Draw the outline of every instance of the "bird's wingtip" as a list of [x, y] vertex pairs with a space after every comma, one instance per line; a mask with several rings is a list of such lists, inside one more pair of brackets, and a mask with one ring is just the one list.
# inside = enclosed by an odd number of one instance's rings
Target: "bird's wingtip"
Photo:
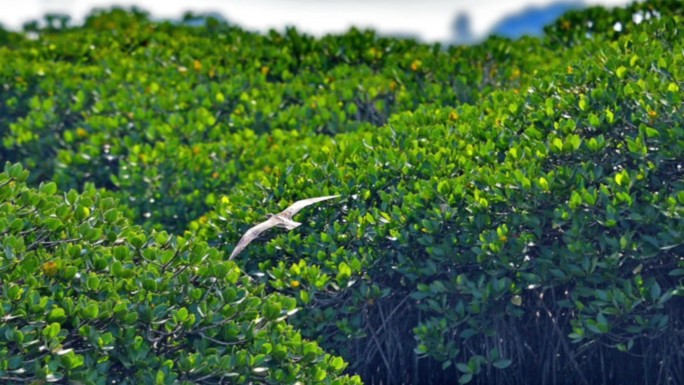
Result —
[[302, 225], [302, 223], [296, 222], [291, 222], [293, 223], [289, 223], [285, 224], [284, 228], [289, 231], [294, 229]]

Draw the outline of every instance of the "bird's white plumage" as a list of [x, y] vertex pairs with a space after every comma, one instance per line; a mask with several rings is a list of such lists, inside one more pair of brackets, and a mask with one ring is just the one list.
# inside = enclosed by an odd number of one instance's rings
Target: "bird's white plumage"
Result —
[[302, 209], [307, 206], [323, 201], [339, 197], [341, 195], [334, 195], [332, 196], [328, 196], [313, 198], [306, 199], [297, 201], [284, 210], [277, 215], [291, 219], [295, 215]]
[[273, 227], [281, 227], [286, 229], [289, 231], [301, 225], [302, 224], [292, 220], [292, 217], [305, 207], [323, 201], [339, 197], [339, 195], [334, 195], [300, 200], [294, 203], [278, 214], [272, 216], [267, 220], [256, 225], [247, 230], [233, 250], [229, 258], [232, 259], [247, 247], [247, 245], [259, 236], [263, 232]]

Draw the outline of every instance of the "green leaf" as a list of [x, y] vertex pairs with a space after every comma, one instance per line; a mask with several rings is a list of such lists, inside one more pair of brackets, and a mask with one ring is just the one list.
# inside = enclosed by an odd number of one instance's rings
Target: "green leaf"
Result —
[[51, 339], [57, 337], [61, 329], [61, 327], [59, 323], [54, 322], [46, 326], [43, 330], [43, 334], [46, 338]]
[[165, 385], [165, 374], [162, 370], [158, 370], [156, 373], [155, 380], [155, 385]]
[[351, 277], [351, 269], [345, 262], [341, 262], [338, 266], [338, 269], [337, 280], [340, 281], [348, 279]]
[[448, 194], [450, 190], [449, 182], [447, 180], [443, 180], [438, 183], [437, 190], [440, 194]]
[[69, 370], [72, 370], [79, 367], [84, 365], [85, 361], [83, 355], [75, 354], [73, 350], [69, 350], [69, 351], [61, 355], [60, 359], [65, 368]]
[[508, 359], [504, 359], [502, 358], [492, 363], [493, 366], [499, 369], [504, 369], [508, 367], [512, 364], [512, 360]]
[[57, 186], [55, 182], [49, 182], [45, 184], [41, 184], [39, 188], [39, 190], [43, 193], [47, 195], [54, 195], [57, 191]]
[[614, 121], [614, 114], [610, 109], [606, 109], [605, 111], [606, 117], [606, 121], [610, 124], [612, 124]]
[[104, 217], [107, 222], [110, 223], [115, 222], [119, 217], [119, 212], [115, 209], [110, 209], [104, 213]]
[[90, 290], [97, 291], [100, 285], [100, 280], [97, 275], [91, 274], [90, 274], [87, 279], [87, 286]]
[[605, 326], [609, 325], [608, 324], [608, 321], [604, 315], [601, 312], [597, 314], [597, 320], [598, 324]]
[[139, 317], [139, 316], [137, 312], [133, 312], [126, 314], [126, 316], [124, 318], [124, 322], [129, 325], [136, 323]]
[[316, 367], [314, 372], [313, 379], [314, 381], [319, 382], [324, 380], [327, 376], [327, 375], [326, 371], [318, 367]]
[[442, 282], [443, 281], [435, 281], [430, 284], [431, 291], [435, 293], [443, 293], [448, 291]]
[[588, 142], [587, 144], [588, 148], [592, 151], [596, 151], [599, 149], [599, 145], [596, 139], [595, 138], [591, 138]]
[[662, 290], [658, 282], [655, 281], [651, 284], [650, 289], [650, 295], [651, 299], [656, 300], [660, 298]]
[[274, 302], [266, 302], [264, 306], [264, 315], [266, 319], [270, 320], [274, 320], [278, 319], [281, 315], [282, 307], [280, 303]]
[[417, 344], [419, 345], [415, 348], [415, 352], [420, 355], [423, 355], [427, 353], [428, 352], [428, 348], [427, 345], [423, 344]]
[[570, 134], [566, 139], [567, 146], [572, 150], [577, 150], [581, 146], [582, 140], [579, 135], [575, 134]]
[[149, 278], [144, 278], [142, 284], [143, 282], [143, 288], [149, 291], [153, 291], [153, 292], [157, 290], [157, 283], [155, 279]]
[[311, 300], [309, 293], [305, 290], [300, 290], [299, 293], [300, 298], [304, 304], [309, 304]]
[[174, 321], [177, 323], [181, 323], [185, 321], [188, 317], [188, 312], [187, 308], [183, 307], [182, 307], [176, 311], [174, 315]]
[[570, 198], [569, 202], [569, 206], [571, 209], [575, 209], [581, 205], [582, 203], [582, 198], [578, 192], [577, 191], [573, 191]]
[[54, 232], [58, 230], [63, 227], [63, 223], [60, 219], [53, 217], [48, 217], [43, 220], [43, 225], [49, 229], [49, 230]]
[[343, 359], [340, 357], [332, 357], [329, 364], [332, 368], [334, 371], [339, 372], [343, 370], [347, 366]]
[[579, 103], [579, 106], [580, 110], [585, 111], [587, 107], [588, 104], [585, 96], [583, 95], [581, 95]]
[[463, 363], [457, 363], [456, 366], [456, 368], [460, 371], [464, 373], [471, 373], [471, 369], [467, 364]]
[[590, 125], [594, 127], [598, 127], [600, 124], [600, 117], [593, 113], [592, 112], [589, 116], [589, 121]]
[[549, 186], [548, 182], [545, 177], [540, 177], [539, 180], [539, 185], [543, 191], [549, 191]]
[[50, 312], [48, 316], [48, 321], [53, 322], [61, 323], [63, 322], [67, 319], [66, 314], [64, 309], [59, 307], [54, 307]]
[[81, 309], [80, 314], [84, 319], [89, 320], [97, 318], [99, 314], [99, 308], [97, 303], [93, 302], [90, 302], [86, 307]]

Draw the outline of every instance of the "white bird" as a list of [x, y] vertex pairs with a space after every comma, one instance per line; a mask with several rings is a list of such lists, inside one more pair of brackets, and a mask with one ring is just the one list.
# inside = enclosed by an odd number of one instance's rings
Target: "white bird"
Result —
[[258, 237], [263, 232], [273, 227], [279, 227], [284, 228], [289, 231], [301, 225], [301, 223], [292, 220], [292, 217], [305, 207], [323, 201], [339, 197], [341, 195], [328, 196], [299, 200], [278, 214], [267, 214], [268, 219], [258, 224], [247, 230], [233, 250], [229, 258], [229, 261], [246, 248], [248, 244]]

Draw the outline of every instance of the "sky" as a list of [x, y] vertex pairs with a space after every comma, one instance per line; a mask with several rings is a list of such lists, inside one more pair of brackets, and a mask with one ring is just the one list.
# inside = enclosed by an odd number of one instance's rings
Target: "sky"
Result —
[[[457, 15], [464, 12], [469, 15], [471, 29], [475, 37], [485, 37], [494, 25], [508, 15], [519, 12], [530, 6], [542, 7], [551, 4], [554, 0], [138, 0], [134, 1], [98, 0], [0, 0], [0, 23], [7, 28], [20, 29], [23, 23], [32, 19], [40, 19], [47, 12], [57, 12], [69, 14], [77, 24], [95, 7], [107, 7], [112, 5], [129, 6], [135, 5], [151, 13], [154, 18], [178, 18], [188, 9], [196, 13], [209, 12], [218, 12], [230, 21], [250, 30], [265, 32], [272, 28], [281, 30], [288, 25], [295, 25], [299, 31], [319, 36], [329, 33], [342, 33], [352, 26], [372, 28], [383, 34], [397, 34], [413, 36], [428, 42], [448, 42], [453, 36], [452, 24]], [[583, 0], [586, 5], [618, 6], [628, 4], [630, 0]]]

